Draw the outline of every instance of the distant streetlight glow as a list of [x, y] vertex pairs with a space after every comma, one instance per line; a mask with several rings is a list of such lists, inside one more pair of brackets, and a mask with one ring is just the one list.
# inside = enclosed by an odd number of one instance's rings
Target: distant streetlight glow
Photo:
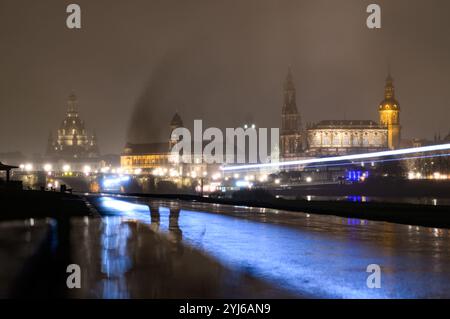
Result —
[[110, 169], [110, 167], [103, 167], [100, 169], [101, 173], [105, 173], [109, 171]]
[[85, 175], [88, 175], [91, 171], [91, 167], [89, 165], [85, 165], [83, 168], [83, 171]]

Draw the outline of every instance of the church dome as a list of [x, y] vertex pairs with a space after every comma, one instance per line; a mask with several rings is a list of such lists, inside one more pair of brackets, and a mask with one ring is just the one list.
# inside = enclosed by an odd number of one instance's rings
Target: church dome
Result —
[[76, 95], [73, 92], [69, 97], [67, 102], [68, 106], [66, 114], [57, 131], [57, 137], [55, 141], [53, 138], [49, 137], [47, 148], [47, 155], [56, 158], [91, 158], [96, 157], [99, 155], [95, 134], [91, 136], [88, 136], [84, 121], [79, 117], [78, 108], [78, 103]]
[[66, 117], [62, 122], [59, 129], [63, 129], [67, 131], [65, 132], [71, 132], [75, 130], [76, 133], [81, 134], [85, 129], [84, 123], [80, 118], [76, 117]]

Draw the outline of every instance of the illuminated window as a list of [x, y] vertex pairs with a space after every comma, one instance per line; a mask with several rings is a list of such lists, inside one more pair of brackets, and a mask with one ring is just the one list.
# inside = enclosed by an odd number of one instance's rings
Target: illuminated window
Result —
[[330, 137], [328, 133], [326, 133], [323, 135], [323, 139], [322, 146], [327, 146], [331, 145], [331, 141]]
[[365, 133], [363, 137], [363, 146], [369, 146], [370, 142], [370, 141], [369, 137], [367, 133]]
[[335, 131], [333, 138], [333, 146], [339, 146], [341, 145], [341, 141], [340, 134], [336, 132]]
[[356, 133], [355, 133], [352, 138], [352, 144], [355, 148], [356, 147], [360, 146], [360, 138], [358, 134]]
[[345, 133], [343, 137], [343, 143], [342, 141], [343, 146], [347, 146], [346, 147], [350, 146], [350, 137], [348, 133]]

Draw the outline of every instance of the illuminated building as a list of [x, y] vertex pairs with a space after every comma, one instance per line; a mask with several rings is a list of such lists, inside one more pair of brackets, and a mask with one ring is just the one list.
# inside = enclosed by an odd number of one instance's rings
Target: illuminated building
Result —
[[57, 160], [62, 159], [70, 161], [74, 160], [91, 159], [99, 158], [99, 150], [98, 148], [95, 134], [89, 135], [85, 127], [84, 121], [79, 117], [77, 96], [73, 93], [69, 96], [68, 103], [68, 107], [65, 119], [62, 122], [57, 132], [56, 140], [50, 132], [47, 145], [46, 157], [52, 159]]
[[393, 79], [389, 73], [386, 82], [385, 91], [385, 95], [384, 99], [380, 104], [379, 108], [380, 124], [386, 127], [388, 131], [388, 149], [398, 149], [400, 145], [401, 128], [400, 123], [400, 107], [398, 102], [395, 97], [395, 91], [393, 83]]
[[[431, 154], [415, 153], [410, 159], [403, 161], [403, 167], [406, 172], [408, 172], [408, 179], [432, 179], [445, 180], [450, 179], [450, 163], [449, 150], [442, 150], [440, 151], [436, 151]], [[443, 138], [439, 135], [435, 135], [434, 141], [429, 141], [416, 139], [412, 140], [414, 145], [423, 146], [429, 146], [446, 144], [450, 143], [450, 134]]]
[[145, 173], [151, 173], [156, 170], [160, 170], [169, 174], [168, 166], [172, 166], [177, 163], [171, 152], [172, 147], [178, 142], [178, 137], [172, 134], [175, 129], [183, 126], [183, 121], [177, 112], [172, 119], [169, 126], [170, 132], [170, 136], [167, 142], [147, 143], [133, 144], [135, 143], [127, 143], [121, 156], [121, 168], [126, 171], [133, 172], [136, 170], [141, 170]]
[[137, 169], [141, 169], [145, 171], [150, 171], [159, 167], [168, 165], [171, 153], [170, 152], [169, 144], [167, 143], [143, 143], [139, 144], [127, 143], [121, 156], [121, 168], [127, 171], [132, 172]]
[[[202, 153], [196, 154], [194, 147], [191, 147], [192, 153], [188, 154], [172, 152], [173, 146], [179, 142], [180, 138], [174, 130], [183, 126], [183, 122], [180, 116], [176, 112], [169, 124], [170, 133], [167, 142], [137, 144], [131, 143], [127, 143], [121, 156], [121, 169], [124, 173], [128, 173], [142, 175], [141, 179], [150, 181], [150, 186], [143, 182], [142, 183], [143, 190], [148, 187], [148, 191], [155, 191], [159, 186], [154, 187], [161, 184], [162, 189], [171, 183], [178, 188], [186, 187], [193, 188], [198, 191], [202, 189], [206, 192], [214, 191], [219, 184], [217, 180], [222, 176], [220, 173], [220, 164], [209, 164], [204, 158]], [[192, 163], [185, 161], [184, 156], [194, 157]], [[153, 177], [148, 179], [149, 175]]]
[[305, 156], [331, 156], [380, 151], [386, 149], [398, 149], [400, 145], [400, 120], [399, 115], [400, 109], [399, 104], [395, 97], [395, 92], [392, 78], [389, 74], [386, 81], [384, 99], [379, 106], [380, 123], [370, 120], [332, 120], [322, 121], [308, 126], [306, 131], [307, 145], [305, 152]]
[[388, 133], [387, 129], [373, 121], [367, 120], [346, 120], [344, 121], [322, 121], [308, 128], [307, 132], [308, 136], [308, 153], [316, 155], [342, 155], [354, 153], [374, 152], [386, 149]]
[[280, 156], [284, 159], [291, 159], [301, 156], [303, 149], [301, 123], [301, 118], [296, 105], [296, 90], [293, 81], [292, 71], [289, 69], [287, 77], [284, 84], [284, 100], [282, 108], [282, 122], [280, 136]]

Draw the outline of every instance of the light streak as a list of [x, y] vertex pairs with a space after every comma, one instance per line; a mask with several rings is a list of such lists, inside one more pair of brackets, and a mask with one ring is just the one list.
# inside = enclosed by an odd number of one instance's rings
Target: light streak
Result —
[[[398, 161], [406, 160], [421, 159], [433, 158], [442, 157], [446, 157], [450, 156], [450, 153], [447, 153], [443, 154], [438, 154], [428, 155], [418, 156], [408, 157], [396, 158], [380, 160], [373, 160], [369, 162], [376, 163], [384, 163]], [[352, 162], [348, 163], [341, 163], [317, 165], [308, 166], [305, 168], [317, 168], [328, 167], [345, 166], [353, 164], [354, 165], [360, 165], [360, 162]]]
[[236, 166], [220, 167], [224, 171], [228, 171], [245, 170], [252, 169], [269, 168], [289, 166], [298, 165], [304, 165], [318, 163], [324, 163], [340, 161], [351, 160], [356, 160], [391, 156], [437, 151], [446, 150], [450, 149], [450, 144], [442, 144], [440, 145], [436, 145], [421, 147], [410, 148], [395, 150], [377, 152], [358, 154], [320, 158], [301, 160], [281, 162], [274, 163], [254, 164], [242, 165]]

